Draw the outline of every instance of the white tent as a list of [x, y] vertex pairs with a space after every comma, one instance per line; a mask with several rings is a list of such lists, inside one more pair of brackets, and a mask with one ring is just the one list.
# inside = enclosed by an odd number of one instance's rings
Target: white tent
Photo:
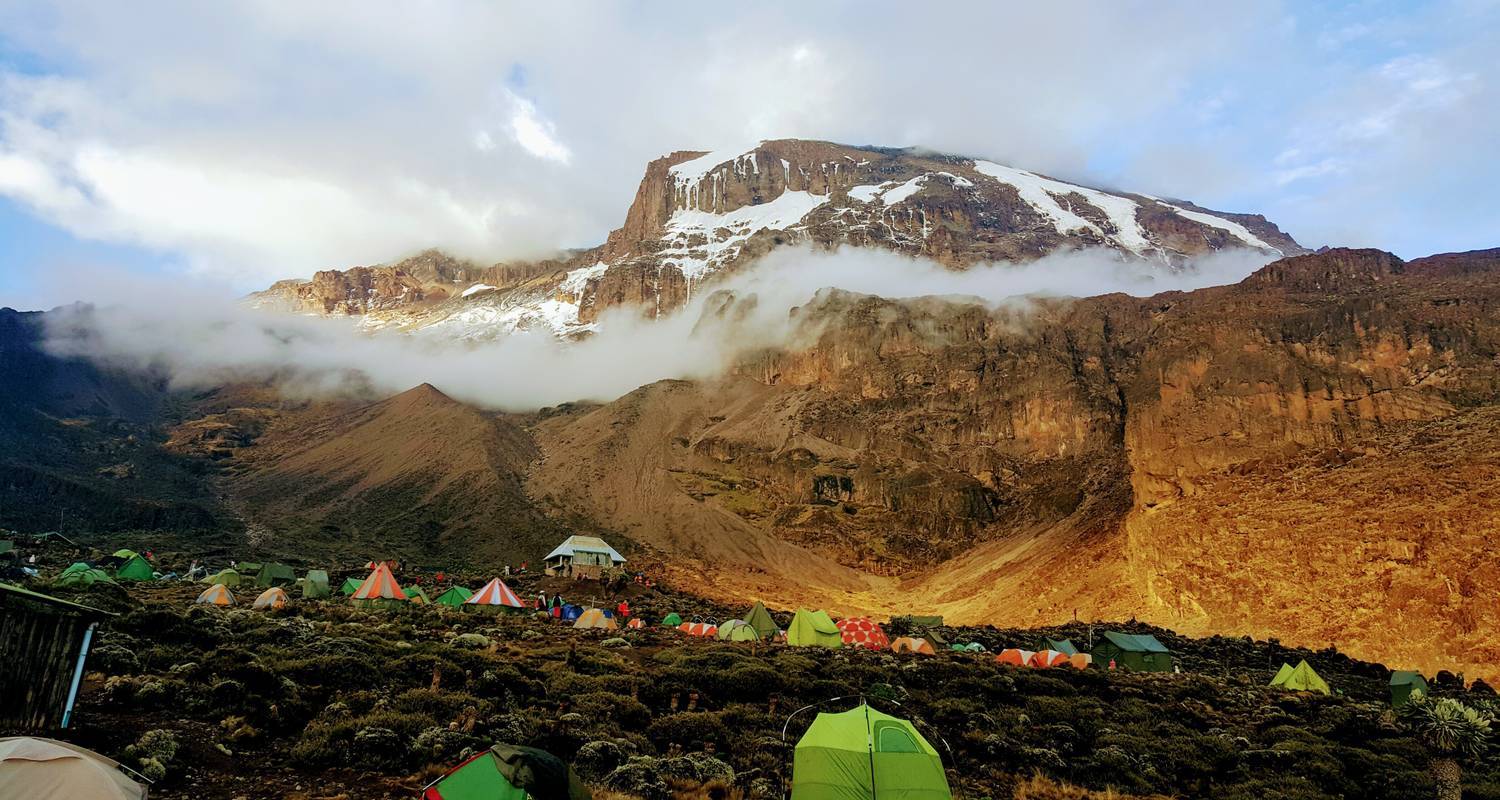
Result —
[[38, 800], [145, 800], [146, 788], [128, 777], [117, 762], [86, 749], [52, 739], [28, 737], [0, 738], [0, 797]]

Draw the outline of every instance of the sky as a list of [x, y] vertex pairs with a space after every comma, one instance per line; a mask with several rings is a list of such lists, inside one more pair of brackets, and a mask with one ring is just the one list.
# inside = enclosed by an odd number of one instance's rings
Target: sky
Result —
[[621, 222], [648, 160], [670, 153], [785, 136], [925, 148], [991, 159], [1093, 185], [1191, 200], [1217, 210], [1263, 213], [1306, 245], [1375, 246], [1409, 257], [1500, 244], [1500, 0], [1316, 3], [1089, 2], [1014, 3], [772, 2], [342, 2], [0, 2], [0, 305], [38, 309], [92, 296], [85, 275], [186, 276], [239, 293], [321, 269], [391, 261], [430, 246], [489, 263], [595, 244]]

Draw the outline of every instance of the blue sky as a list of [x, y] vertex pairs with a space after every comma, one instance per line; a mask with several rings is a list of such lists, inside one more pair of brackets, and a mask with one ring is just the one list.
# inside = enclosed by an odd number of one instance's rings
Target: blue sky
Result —
[[242, 291], [320, 268], [386, 261], [431, 245], [483, 260], [522, 258], [596, 242], [621, 221], [646, 161], [671, 151], [785, 136], [936, 149], [985, 157], [1097, 185], [1185, 198], [1221, 210], [1264, 213], [1304, 243], [1384, 247], [1405, 256], [1500, 245], [1500, 23], [1497, 1], [1301, 3], [1056, 3], [1040, 9], [988, 3], [868, 4], [555, 3], [541, 7], [457, 1], [406, 8], [339, 2], [295, 4], [157, 2], [52, 4], [0, 0], [0, 305], [41, 307], [89, 294], [78, 274], [189, 275]]

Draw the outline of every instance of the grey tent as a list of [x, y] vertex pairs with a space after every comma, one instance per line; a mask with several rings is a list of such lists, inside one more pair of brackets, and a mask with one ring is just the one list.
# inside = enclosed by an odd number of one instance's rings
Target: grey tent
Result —
[[1121, 632], [1107, 631], [1091, 652], [1094, 665], [1106, 668], [1113, 662], [1118, 667], [1138, 671], [1170, 672], [1173, 666], [1170, 651], [1151, 634], [1130, 634]]
[[302, 587], [303, 598], [316, 599], [327, 598], [331, 596], [328, 573], [323, 570], [309, 570], [305, 578], [301, 581]]
[[1413, 695], [1426, 695], [1429, 691], [1428, 684], [1420, 673], [1413, 671], [1398, 670], [1392, 672], [1389, 682], [1391, 697], [1391, 702], [1394, 707], [1399, 707], [1409, 702]]

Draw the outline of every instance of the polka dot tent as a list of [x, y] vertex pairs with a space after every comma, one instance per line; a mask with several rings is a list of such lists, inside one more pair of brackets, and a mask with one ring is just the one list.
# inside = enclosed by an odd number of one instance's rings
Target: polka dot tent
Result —
[[861, 647], [873, 650], [884, 650], [890, 645], [886, 634], [878, 625], [868, 618], [864, 617], [857, 617], [842, 620], [836, 623], [840, 631], [844, 645], [851, 647]]

